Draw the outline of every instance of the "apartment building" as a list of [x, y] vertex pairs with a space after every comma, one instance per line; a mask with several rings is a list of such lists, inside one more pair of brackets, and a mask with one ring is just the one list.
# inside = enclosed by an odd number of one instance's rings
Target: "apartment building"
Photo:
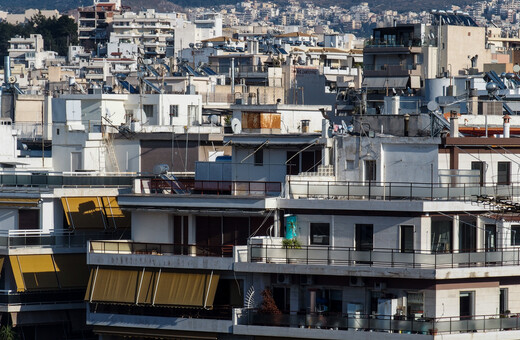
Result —
[[[86, 322], [105, 340], [147, 335], [223, 339], [238, 338], [402, 339], [416, 337], [427, 339], [486, 338], [498, 336], [514, 340], [519, 331], [517, 314], [520, 306], [515, 296], [520, 287], [516, 267], [518, 263], [515, 164], [516, 151], [513, 138], [480, 139], [481, 148], [491, 149], [487, 156], [464, 137], [443, 139], [410, 132], [405, 138], [388, 135], [331, 135], [325, 123], [322, 135], [304, 134], [262, 134], [247, 130], [228, 138], [234, 149], [231, 164], [220, 161], [197, 165], [206, 174], [193, 182], [144, 180], [134, 183], [133, 193], [119, 196], [118, 205], [132, 214], [132, 238], [124, 241], [91, 241], [88, 254], [91, 276], [85, 299], [90, 304]], [[473, 166], [467, 160], [474, 157], [485, 163]], [[122, 291], [121, 282], [130, 282], [124, 293], [109, 294]], [[506, 156], [514, 164], [502, 165]], [[488, 174], [496, 167], [498, 178]]]
[[80, 45], [84, 47], [87, 52], [97, 51], [99, 46], [107, 43], [109, 39], [114, 14], [120, 14], [123, 9], [123, 7], [120, 0], [93, 0], [93, 6], [82, 7], [78, 8], [78, 36], [80, 43]]

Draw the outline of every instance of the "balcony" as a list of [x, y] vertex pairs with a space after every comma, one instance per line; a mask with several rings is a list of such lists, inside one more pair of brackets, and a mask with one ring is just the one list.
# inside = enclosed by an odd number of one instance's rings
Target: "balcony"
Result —
[[503, 201], [512, 200], [520, 195], [520, 186], [510, 185], [491, 185], [481, 186], [477, 183], [462, 183], [458, 184], [448, 183], [424, 183], [402, 182], [383, 182], [369, 181], [365, 182], [349, 181], [320, 181], [288, 180], [286, 184], [288, 198], [310, 198], [344, 200], [374, 200], [397, 201], [409, 200], [430, 201], [452, 201], [475, 202], [482, 200], [498, 200]]
[[145, 266], [151, 268], [174, 268], [197, 269], [231, 270], [234, 262], [232, 245], [218, 246], [189, 245], [183, 244], [147, 243], [127, 241], [104, 241], [89, 241], [87, 258], [87, 262], [91, 265], [105, 265], [108, 263], [124, 266]]
[[25, 253], [27, 248], [36, 249], [43, 249], [47, 248], [50, 251], [56, 252], [57, 248], [65, 250], [75, 248], [84, 252], [89, 239], [103, 238], [107, 238], [107, 233], [77, 233], [73, 231], [65, 230], [10, 230], [0, 232], [0, 253], [6, 254], [9, 253], [16, 253], [20, 250]]
[[[432, 319], [428, 318], [414, 318], [402, 316], [397, 316], [329, 313], [325, 314], [289, 314], [271, 315], [261, 314], [255, 310], [240, 309], [235, 311], [234, 334], [249, 334], [266, 335], [270, 334], [268, 327], [275, 327], [271, 330], [281, 336], [287, 336], [305, 338], [317, 338], [325, 336], [330, 339], [358, 338], [356, 332], [360, 335], [359, 339], [367, 339], [367, 332], [399, 333], [395, 337], [403, 337], [399, 334], [434, 335], [444, 335], [466, 333], [481, 333], [511, 331], [520, 331], [520, 315], [505, 318], [498, 315], [477, 315], [462, 319], [458, 317], [448, 317]], [[380, 336], [375, 335], [369, 338], [376, 339]], [[291, 328], [286, 333], [282, 328]]]
[[378, 64], [364, 64], [363, 69], [364, 76], [370, 77], [373, 76], [384, 76], [388, 77], [395, 76], [406, 76], [411, 75], [420, 76], [422, 72], [422, 64], [415, 64], [396, 65]]
[[245, 181], [226, 181], [192, 180], [184, 179], [180, 180], [158, 179], [141, 179], [141, 192], [156, 194], [179, 194], [202, 195], [221, 195], [244, 196], [276, 197], [280, 195], [282, 190], [280, 182], [267, 182]]
[[492, 251], [481, 249], [471, 252], [438, 253], [434, 252], [417, 250], [408, 252], [401, 252], [395, 249], [384, 249], [360, 250], [350, 247], [322, 246], [302, 246], [296, 249], [285, 248], [281, 246], [265, 244], [251, 244], [247, 246], [248, 256], [244, 256], [242, 248], [238, 248], [236, 257], [239, 262], [249, 261], [254, 263], [288, 264], [295, 265], [360, 266], [394, 268], [441, 269], [516, 266], [520, 265], [520, 248], [512, 248], [496, 249]]

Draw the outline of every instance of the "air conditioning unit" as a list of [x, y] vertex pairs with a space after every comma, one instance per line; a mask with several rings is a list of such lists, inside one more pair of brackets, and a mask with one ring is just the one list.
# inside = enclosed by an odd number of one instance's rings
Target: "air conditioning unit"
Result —
[[362, 277], [351, 276], [350, 279], [350, 286], [358, 287], [362, 287], [366, 284], [365, 283]]
[[300, 275], [300, 285], [312, 285], [313, 283], [313, 277], [310, 275]]
[[282, 274], [277, 274], [276, 279], [277, 284], [290, 284], [290, 275]]
[[384, 282], [374, 282], [374, 290], [376, 291], [380, 291], [386, 289], [386, 283]]

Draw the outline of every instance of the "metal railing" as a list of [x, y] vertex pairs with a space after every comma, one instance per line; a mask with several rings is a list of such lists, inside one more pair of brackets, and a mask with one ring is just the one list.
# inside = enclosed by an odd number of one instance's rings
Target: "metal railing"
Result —
[[255, 310], [243, 310], [242, 316], [237, 319], [239, 325], [250, 325], [284, 327], [342, 330], [372, 331], [430, 335], [498, 331], [516, 330], [520, 329], [520, 315], [516, 314], [507, 317], [499, 315], [479, 315], [464, 317], [445, 317], [432, 319], [428, 318], [417, 318], [401, 316], [329, 313], [328, 315], [308, 314], [304, 315], [294, 314], [284, 314], [274, 315], [262, 314]]
[[442, 200], [475, 201], [477, 197], [482, 196], [509, 199], [520, 196], [520, 186], [516, 185], [496, 185], [480, 186], [480, 184], [466, 183], [459, 184], [437, 183], [388, 182], [383, 182], [369, 181], [365, 182], [349, 181], [318, 181], [288, 180], [286, 187], [287, 196], [295, 198], [316, 198], [356, 200]]
[[150, 243], [126, 241], [89, 241], [88, 251], [91, 253], [118, 254], [135, 254], [158, 255], [183, 255], [209, 257], [233, 257], [233, 245], [212, 246], [200, 245], [174, 244], [154, 243]]
[[112, 187], [131, 187], [133, 184], [133, 178], [137, 176], [136, 174], [120, 174], [112, 176], [102, 175], [97, 174], [93, 175], [81, 172], [65, 174], [60, 174], [32, 172], [24, 173], [19, 172], [15, 173], [4, 172], [0, 174], [0, 187], [35, 187], [39, 188], [56, 187], [103, 187], [107, 186]]
[[[315, 265], [360, 266], [442, 269], [447, 268], [485, 267], [490, 266], [520, 266], [520, 248], [493, 249], [493, 250], [480, 249], [473, 251], [445, 253], [426, 251], [417, 251], [404, 252], [394, 249], [384, 249], [362, 250], [351, 247], [319, 246], [302, 246], [298, 248], [285, 248], [275, 245], [249, 244], [248, 249], [250, 262]], [[245, 257], [237, 257], [239, 261]]]
[[41, 230], [10, 230], [12, 231], [0, 232], [0, 249], [31, 248], [45, 248], [49, 247], [68, 248], [86, 248], [88, 240], [93, 239], [107, 238], [107, 233], [98, 232], [94, 233], [78, 233], [73, 231], [63, 230], [51, 230], [47, 231]]
[[282, 186], [280, 182], [235, 181], [214, 181], [183, 179], [175, 180], [157, 179], [142, 180], [143, 189], [148, 189], [150, 193], [173, 194], [188, 194], [211, 195], [255, 196], [279, 196], [282, 191]]
[[133, 305], [94, 303], [89, 304], [89, 312], [93, 314], [106, 314], [129, 315], [133, 315], [158, 317], [200, 319], [223, 320], [232, 320], [232, 310], [231, 306], [215, 306], [211, 309], [194, 308], [194, 309], [181, 307], [177, 308], [173, 307], [165, 308], [158, 308], [154, 306], [146, 305]]

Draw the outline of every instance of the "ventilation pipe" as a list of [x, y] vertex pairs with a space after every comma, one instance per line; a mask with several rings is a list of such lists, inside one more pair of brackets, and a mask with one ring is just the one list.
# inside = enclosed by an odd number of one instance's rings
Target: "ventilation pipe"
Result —
[[504, 117], [503, 115], [503, 138], [510, 138], [510, 121], [511, 117], [509, 115], [505, 115]]
[[458, 116], [456, 111], [450, 111], [450, 137], [459, 137], [459, 135]]

